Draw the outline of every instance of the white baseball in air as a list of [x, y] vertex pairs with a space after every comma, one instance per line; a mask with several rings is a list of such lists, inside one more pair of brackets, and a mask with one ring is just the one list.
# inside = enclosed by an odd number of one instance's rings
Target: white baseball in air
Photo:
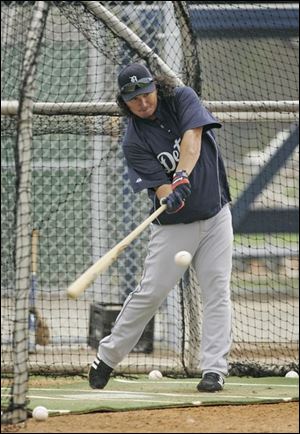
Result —
[[163, 377], [162, 373], [158, 370], [152, 370], [148, 375], [149, 380], [159, 380], [163, 378]]
[[178, 251], [174, 257], [174, 260], [177, 265], [183, 267], [189, 266], [192, 260], [192, 255], [187, 251]]
[[48, 417], [48, 409], [43, 406], [38, 406], [36, 407], [35, 407], [32, 413], [33, 418], [38, 421], [45, 421]]
[[298, 378], [299, 376], [297, 372], [292, 370], [288, 372], [287, 372], [285, 376], [285, 377], [292, 378]]

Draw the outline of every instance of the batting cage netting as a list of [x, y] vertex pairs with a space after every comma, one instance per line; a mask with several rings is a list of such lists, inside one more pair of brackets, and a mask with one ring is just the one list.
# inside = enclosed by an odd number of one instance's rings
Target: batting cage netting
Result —
[[[1, 375], [3, 420], [17, 422], [26, 418], [26, 396], [28, 377], [30, 373], [63, 374], [86, 373], [95, 355], [99, 339], [109, 333], [122, 304], [141, 278], [149, 233], [146, 229], [91, 286], [75, 301], [66, 296], [66, 288], [89, 267], [148, 217], [150, 205], [146, 191], [135, 196], [130, 187], [121, 144], [127, 120], [121, 116], [116, 102], [117, 76], [123, 66], [134, 61], [146, 64], [154, 74], [168, 76], [176, 83], [192, 86], [204, 103], [224, 125], [217, 135], [227, 170], [232, 197], [232, 212], [235, 237], [231, 288], [233, 308], [233, 344], [230, 356], [230, 374], [235, 375], [282, 375], [290, 369], [298, 369], [298, 242], [299, 158], [298, 135], [298, 2], [268, 3], [117, 1], [1, 1], [1, 10], [1, 351]], [[191, 267], [151, 320], [136, 347], [116, 369], [117, 373], [143, 373], [156, 368], [169, 375], [198, 375], [201, 338], [201, 291]]]

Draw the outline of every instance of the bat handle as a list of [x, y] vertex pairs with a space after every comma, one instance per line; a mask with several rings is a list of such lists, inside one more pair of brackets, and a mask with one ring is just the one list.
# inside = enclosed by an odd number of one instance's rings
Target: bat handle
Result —
[[32, 274], [34, 274], [35, 275], [37, 271], [37, 260], [38, 242], [38, 231], [37, 229], [33, 229], [32, 231], [31, 248], [31, 268]]

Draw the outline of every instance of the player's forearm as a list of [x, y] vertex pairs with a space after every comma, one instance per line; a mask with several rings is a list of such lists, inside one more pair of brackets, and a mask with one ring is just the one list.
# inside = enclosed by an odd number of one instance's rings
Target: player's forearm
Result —
[[187, 130], [183, 136], [180, 145], [180, 158], [176, 170], [177, 171], [185, 170], [189, 175], [192, 171], [196, 164], [200, 156], [201, 146], [202, 128], [194, 128], [196, 129]]
[[156, 190], [156, 196], [157, 196], [159, 200], [166, 197], [172, 193], [172, 188], [171, 184], [166, 184], [159, 186]]
[[[183, 136], [180, 146], [180, 158], [176, 170], [176, 172], [183, 170], [185, 170], [189, 176], [190, 172], [191, 173], [199, 158], [201, 149], [201, 144], [202, 128], [197, 128], [195, 129], [187, 130]], [[156, 195], [159, 200], [168, 196], [173, 192], [172, 184], [165, 184], [160, 186], [156, 190]]]

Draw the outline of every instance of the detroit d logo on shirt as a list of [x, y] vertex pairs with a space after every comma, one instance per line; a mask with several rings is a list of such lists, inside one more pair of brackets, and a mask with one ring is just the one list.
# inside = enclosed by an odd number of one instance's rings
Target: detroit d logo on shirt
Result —
[[177, 139], [176, 139], [174, 144], [173, 151], [172, 153], [168, 152], [162, 152], [156, 156], [162, 166], [164, 167], [167, 173], [171, 173], [171, 172], [175, 171], [180, 155], [180, 144], [181, 138]]

